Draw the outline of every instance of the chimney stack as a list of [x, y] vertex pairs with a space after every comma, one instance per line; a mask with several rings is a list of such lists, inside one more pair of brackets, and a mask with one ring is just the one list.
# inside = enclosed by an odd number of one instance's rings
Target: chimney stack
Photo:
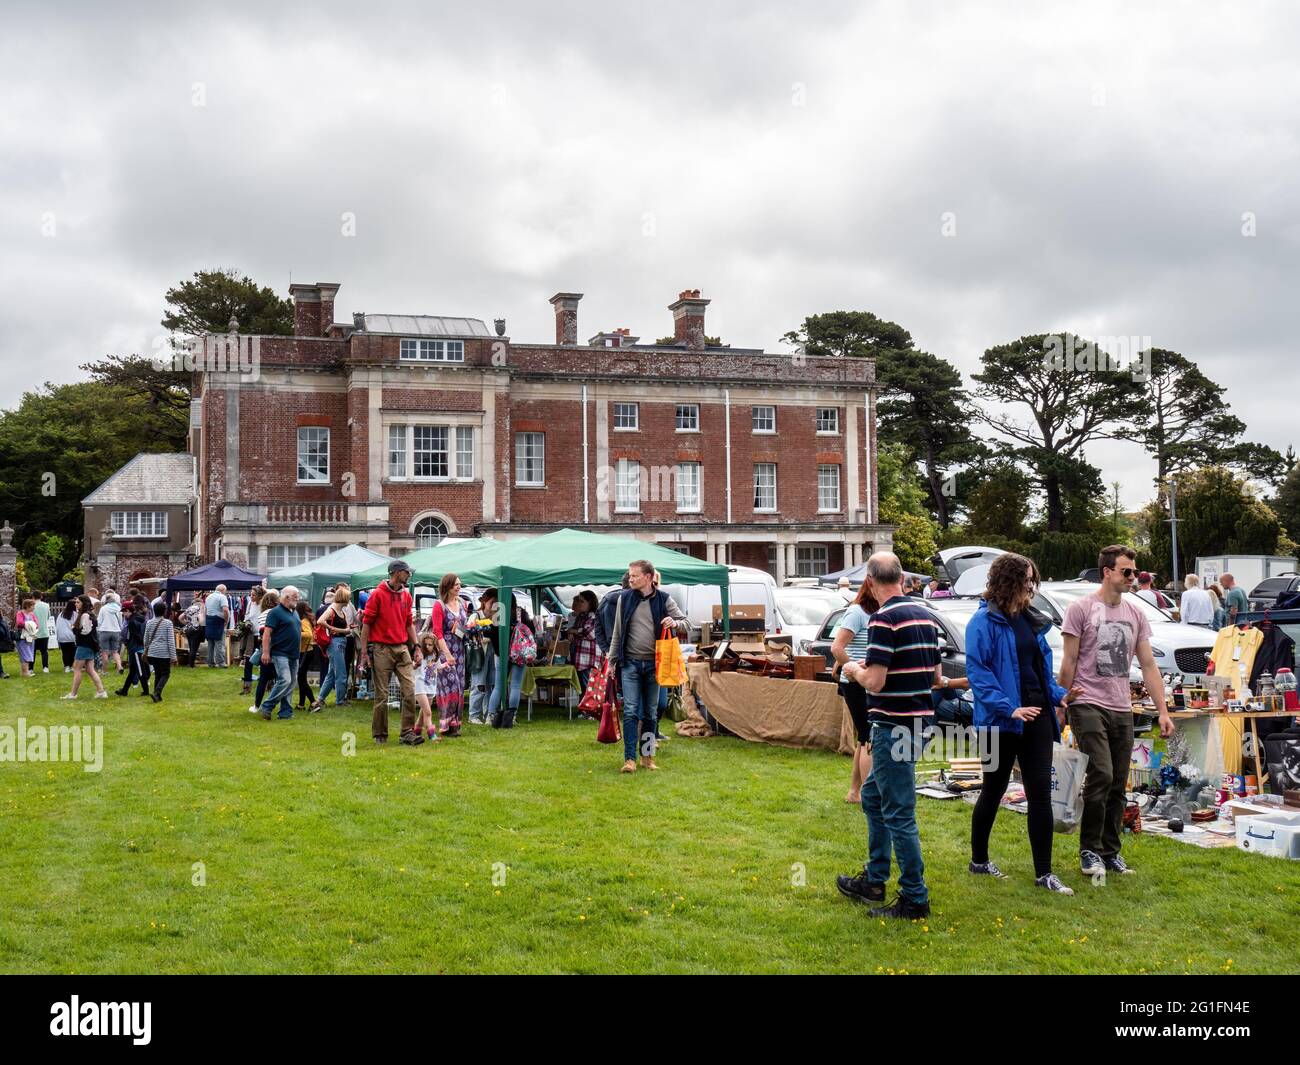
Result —
[[332, 283], [319, 283], [313, 284], [294, 283], [289, 287], [294, 304], [294, 332], [296, 336], [311, 337], [328, 336], [333, 325], [335, 297], [340, 285]]
[[679, 343], [684, 343], [688, 350], [703, 350], [705, 346], [705, 309], [711, 300], [700, 298], [700, 289], [682, 291], [676, 301], [669, 306], [674, 315], [674, 340]]
[[556, 330], [556, 345], [574, 346], [577, 342], [577, 307], [584, 294], [560, 292], [549, 299], [555, 310]]

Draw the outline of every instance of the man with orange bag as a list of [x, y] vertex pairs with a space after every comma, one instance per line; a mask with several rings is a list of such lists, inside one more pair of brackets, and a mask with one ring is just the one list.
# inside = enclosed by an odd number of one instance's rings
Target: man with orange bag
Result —
[[640, 766], [653, 771], [658, 768], [654, 761], [659, 694], [656, 666], [656, 640], [669, 635], [681, 637], [688, 633], [687, 617], [669, 594], [655, 587], [656, 570], [651, 562], [638, 560], [630, 563], [628, 575], [629, 587], [614, 599], [609, 655], [617, 670], [624, 702], [623, 717], [624, 762], [621, 772], [632, 773]]

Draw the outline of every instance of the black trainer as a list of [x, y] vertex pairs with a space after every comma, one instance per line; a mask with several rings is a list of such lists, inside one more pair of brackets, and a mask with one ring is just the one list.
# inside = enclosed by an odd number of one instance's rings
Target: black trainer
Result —
[[860, 875], [853, 877], [842, 875], [837, 876], [837, 886], [841, 894], [848, 898], [858, 902], [882, 902], [885, 897], [885, 885], [881, 883], [874, 883], [869, 880], [865, 869]]
[[422, 745], [425, 741], [423, 735], [413, 734], [407, 734], [400, 737], [400, 743], [404, 745], [415, 746]]
[[910, 920], [922, 919], [930, 917], [930, 907], [928, 903], [916, 904], [899, 895], [888, 907], [875, 908], [870, 911], [871, 916], [885, 918], [896, 918]]

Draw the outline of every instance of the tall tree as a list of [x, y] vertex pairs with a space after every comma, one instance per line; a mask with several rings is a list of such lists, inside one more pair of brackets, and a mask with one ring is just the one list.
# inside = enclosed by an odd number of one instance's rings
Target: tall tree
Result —
[[937, 551], [936, 528], [924, 505], [924, 490], [916, 477], [905, 447], [898, 443], [882, 442], [878, 448], [879, 515], [883, 522], [894, 525], [894, 550], [907, 570], [929, 572], [931, 568], [930, 558]]
[[810, 315], [800, 327], [783, 335], [782, 340], [793, 346], [802, 345], [806, 354], [816, 356], [849, 357], [878, 357], [885, 353], [913, 347], [911, 334], [901, 326], [864, 311], [836, 311]]
[[23, 396], [17, 408], [0, 413], [0, 518], [10, 520], [16, 529], [15, 546], [24, 551], [28, 538], [43, 532], [61, 534], [79, 545], [84, 536], [81, 500], [140, 451], [175, 450], [175, 425], [169, 414], [152, 409], [147, 401], [116, 386], [89, 381], [57, 386], [47, 384]]
[[98, 361], [82, 364], [80, 368], [94, 381], [108, 386], [143, 403], [165, 435], [159, 442], [158, 451], [184, 450], [186, 444], [191, 394], [189, 374], [177, 371], [168, 366], [158, 366], [153, 359], [137, 355], [108, 355]]
[[[1229, 554], [1274, 554], [1285, 544], [1281, 523], [1272, 509], [1255, 495], [1246, 479], [1226, 468], [1215, 466], [1187, 471], [1177, 476], [1177, 499], [1179, 571], [1173, 575], [1176, 581], [1191, 570], [1197, 556]], [[1144, 515], [1149, 528], [1154, 565], [1163, 568], [1171, 563], [1171, 543], [1167, 493], [1162, 491], [1158, 498], [1148, 505]]]
[[[1025, 459], [1034, 471], [1045, 495], [1047, 531], [1063, 531], [1066, 519], [1065, 493], [1072, 485], [1092, 482], [1100, 490], [1100, 476], [1084, 477], [1088, 470], [1096, 470], [1082, 462], [1083, 447], [1092, 441], [1130, 436], [1132, 378], [1124, 372], [1108, 369], [1108, 356], [1069, 334], [1032, 335], [986, 350], [982, 357], [983, 371], [973, 377], [981, 385], [976, 395], [986, 404], [978, 416], [991, 428], [1013, 444], [1011, 450]], [[1013, 410], [1027, 407], [1031, 420], [1028, 426], [1014, 419]]]
[[939, 357], [909, 347], [891, 351], [877, 359], [876, 375], [883, 396], [877, 407], [881, 437], [903, 444], [910, 460], [922, 466], [930, 503], [941, 529], [947, 529], [951, 523], [952, 493], [945, 490], [945, 473], [953, 466], [971, 461], [979, 450], [970, 429], [972, 415], [960, 372], [951, 364]]
[[238, 319], [240, 333], [263, 335], [291, 335], [293, 330], [293, 306], [291, 300], [278, 296], [270, 287], [260, 286], [248, 276], [240, 277], [235, 269], [197, 271], [192, 278], [168, 290], [165, 296], [167, 307], [160, 324], [171, 331], [189, 336], [226, 332], [231, 317]]

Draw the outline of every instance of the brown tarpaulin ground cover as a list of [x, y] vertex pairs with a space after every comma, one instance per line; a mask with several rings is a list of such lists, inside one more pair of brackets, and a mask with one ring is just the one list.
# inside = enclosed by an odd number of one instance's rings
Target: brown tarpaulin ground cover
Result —
[[742, 739], [790, 747], [827, 749], [849, 754], [854, 749], [854, 733], [850, 716], [833, 683], [772, 679], [731, 672], [711, 673], [708, 663], [688, 663], [691, 692], [721, 725]]

